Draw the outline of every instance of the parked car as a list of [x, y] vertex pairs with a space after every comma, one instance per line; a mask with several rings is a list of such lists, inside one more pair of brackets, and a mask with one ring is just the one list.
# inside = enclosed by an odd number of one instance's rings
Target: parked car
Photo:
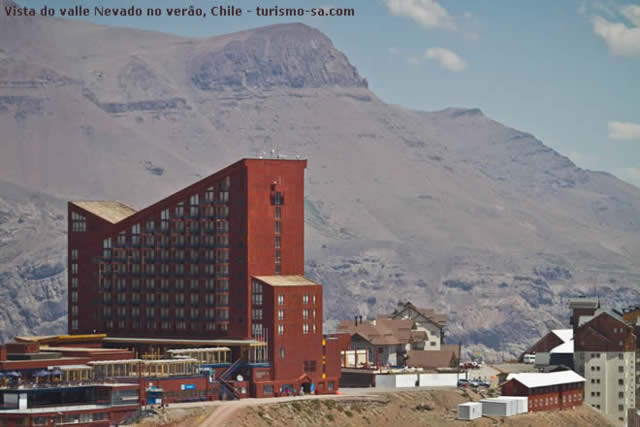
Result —
[[484, 380], [481, 380], [477, 383], [479, 383], [479, 387], [483, 387], [487, 388], [491, 387], [491, 384], [488, 382]]
[[480, 386], [480, 382], [476, 380], [471, 380], [467, 383], [469, 383], [469, 386], [473, 387], [471, 388], [476, 388]]
[[457, 383], [457, 387], [462, 388], [468, 388], [469, 386], [469, 381], [465, 379], [459, 379]]

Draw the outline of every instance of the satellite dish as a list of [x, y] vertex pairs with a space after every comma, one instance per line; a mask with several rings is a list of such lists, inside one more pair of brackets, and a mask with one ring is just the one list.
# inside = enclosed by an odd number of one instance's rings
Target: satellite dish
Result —
[[237, 375], [236, 379], [238, 382], [242, 382], [244, 380], [242, 375], [238, 374], [240, 375]]

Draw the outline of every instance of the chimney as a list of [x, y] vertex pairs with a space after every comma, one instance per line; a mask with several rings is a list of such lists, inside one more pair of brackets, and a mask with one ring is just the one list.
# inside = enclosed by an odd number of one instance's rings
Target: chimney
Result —
[[358, 324], [358, 316], [356, 315], [354, 319], [354, 325], [357, 326]]

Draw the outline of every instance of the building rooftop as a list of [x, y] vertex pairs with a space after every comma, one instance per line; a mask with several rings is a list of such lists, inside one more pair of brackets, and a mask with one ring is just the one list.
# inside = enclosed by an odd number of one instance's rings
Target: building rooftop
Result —
[[136, 213], [136, 210], [118, 201], [71, 201], [70, 203], [83, 209], [111, 223], [115, 224]]
[[322, 286], [308, 279], [301, 275], [289, 275], [287, 276], [275, 275], [273, 276], [254, 276], [254, 278], [259, 280], [271, 286], [277, 287], [282, 286]]
[[379, 317], [374, 322], [368, 321], [361, 322], [356, 325], [354, 321], [344, 321], [340, 322], [337, 328], [338, 332], [343, 333], [347, 333], [353, 335], [357, 334], [365, 340], [375, 345], [395, 345], [406, 344], [411, 342], [424, 341], [428, 339], [427, 333], [423, 331], [418, 331], [414, 329], [415, 321], [408, 319], [391, 319]]
[[141, 338], [119, 337], [109, 337], [104, 339], [104, 342], [109, 343], [128, 344], [126, 343], [147, 344], [182, 345], [197, 345], [202, 347], [213, 346], [240, 346], [244, 345], [253, 346], [263, 346], [266, 344], [260, 341], [249, 339], [250, 340], [232, 339], [214, 339], [210, 340], [188, 339], [156, 338]]
[[557, 329], [552, 331], [555, 335], [563, 341], [563, 343], [559, 345], [552, 349], [551, 349], [550, 353], [574, 353], [573, 329]]
[[506, 381], [515, 380], [528, 388], [533, 388], [544, 387], [582, 382], [585, 382], [585, 379], [574, 371], [560, 371], [562, 372], [542, 373], [525, 373], [511, 374], [507, 376]]
[[456, 367], [458, 363], [458, 359], [454, 350], [449, 348], [437, 351], [425, 350], [411, 350], [407, 352], [408, 357], [407, 364], [408, 367], [415, 367], [427, 369], [431, 369]]
[[403, 303], [405, 304], [400, 303], [394, 312], [387, 317], [394, 318], [398, 318], [404, 314], [408, 310], [412, 310], [416, 312], [423, 317], [433, 323], [438, 327], [443, 328], [447, 323], [448, 319], [448, 315], [434, 312], [436, 311], [430, 308], [418, 307], [414, 305], [410, 302]]

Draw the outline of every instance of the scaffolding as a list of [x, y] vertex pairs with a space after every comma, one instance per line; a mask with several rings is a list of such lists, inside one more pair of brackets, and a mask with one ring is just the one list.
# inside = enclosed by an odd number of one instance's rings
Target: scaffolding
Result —
[[137, 377], [139, 374], [138, 369], [141, 362], [144, 362], [139, 359], [128, 359], [124, 360], [116, 360], [96, 361], [88, 362], [88, 364], [94, 368], [94, 375], [96, 379], [100, 378], [119, 377]]
[[211, 347], [207, 348], [199, 348], [177, 349], [168, 350], [167, 353], [172, 359], [185, 359], [185, 358], [198, 360], [200, 364], [208, 365], [213, 364], [227, 364], [231, 363], [231, 349], [228, 347]]
[[176, 359], [154, 360], [146, 360], [141, 363], [140, 375], [144, 377], [158, 377], [181, 376], [191, 376], [199, 374], [199, 360], [192, 358], [180, 358]]

